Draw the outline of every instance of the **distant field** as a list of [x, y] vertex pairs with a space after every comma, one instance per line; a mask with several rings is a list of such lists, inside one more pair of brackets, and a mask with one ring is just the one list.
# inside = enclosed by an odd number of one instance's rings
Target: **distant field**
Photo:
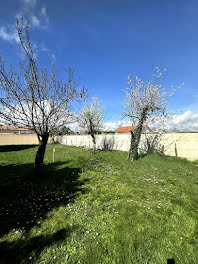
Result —
[[[33, 179], [33, 162], [37, 147], [33, 145], [9, 146], [0, 146], [0, 263], [37, 263], [42, 264], [47, 263], [127, 264], [131, 263], [150, 264], [166, 264], [168, 259], [175, 259], [175, 263], [198, 263], [198, 164], [175, 158], [155, 155], [143, 156], [133, 164], [127, 161], [127, 153], [115, 151], [98, 151], [94, 156], [90, 150], [74, 147], [50, 144], [47, 149], [43, 171], [40, 179]], [[56, 148], [55, 163], [52, 162], [52, 149]]]

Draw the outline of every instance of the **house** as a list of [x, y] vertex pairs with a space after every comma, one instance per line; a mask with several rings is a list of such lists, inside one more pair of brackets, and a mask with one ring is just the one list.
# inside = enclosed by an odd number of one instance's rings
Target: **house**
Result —
[[[130, 132], [135, 130], [137, 126], [128, 126], [126, 127], [120, 127], [115, 130], [115, 132], [121, 133], [125, 133]], [[142, 131], [145, 132], [151, 132], [151, 129], [147, 126], [149, 125], [143, 124], [142, 127]]]
[[6, 133], [6, 134], [8, 133], [11, 134], [9, 133], [14, 134], [32, 134], [34, 133], [32, 129], [29, 127], [21, 127], [10, 125], [0, 125], [0, 133], [4, 133], [2, 134]]

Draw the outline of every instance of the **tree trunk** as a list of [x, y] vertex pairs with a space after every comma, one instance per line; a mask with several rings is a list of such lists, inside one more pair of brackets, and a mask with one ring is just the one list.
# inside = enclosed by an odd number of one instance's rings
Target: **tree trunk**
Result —
[[41, 138], [39, 134], [37, 134], [38, 142], [39, 140], [39, 146], [41, 143]]
[[130, 147], [130, 149], [128, 155], [128, 160], [133, 157], [133, 160], [136, 155], [137, 157], [138, 152], [137, 154], [138, 150], [137, 152], [136, 139], [135, 134], [132, 130], [131, 132]]
[[144, 108], [142, 111], [141, 116], [138, 123], [137, 127], [134, 132], [132, 130], [131, 133], [131, 137], [130, 148], [129, 152], [128, 159], [131, 158], [131, 162], [132, 162], [138, 159], [138, 148], [142, 131], [142, 126], [145, 120], [147, 112], [147, 108]]
[[138, 150], [139, 142], [136, 137], [133, 137], [131, 141], [131, 150], [130, 154], [131, 162], [132, 162], [138, 159]]
[[37, 171], [43, 166], [43, 162], [45, 153], [46, 147], [48, 141], [49, 135], [49, 133], [45, 132], [41, 137], [41, 141], [40, 141], [38, 149], [36, 153], [35, 162], [34, 167], [35, 165], [35, 172], [39, 172]]
[[91, 134], [93, 144], [93, 148], [92, 151], [94, 155], [96, 148], [96, 141], [94, 133]]

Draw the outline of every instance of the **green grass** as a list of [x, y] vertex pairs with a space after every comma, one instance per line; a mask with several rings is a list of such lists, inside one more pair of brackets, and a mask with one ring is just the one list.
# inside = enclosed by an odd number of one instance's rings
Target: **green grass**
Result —
[[[47, 263], [80, 263], [95, 264], [99, 263], [120, 264], [137, 263], [144, 264], [148, 263], [159, 264], [166, 264], [168, 259], [175, 259], [175, 263], [198, 263], [198, 168], [196, 163], [192, 163], [183, 159], [154, 155], [149, 155], [141, 158], [133, 164], [127, 161], [127, 153], [114, 151], [100, 151], [93, 155], [91, 151], [75, 147], [68, 147], [61, 145], [48, 145], [41, 179], [35, 180], [33, 176], [33, 163], [36, 150], [36, 146], [14, 146], [0, 147], [0, 235], [0, 263]], [[52, 153], [54, 147], [56, 151], [55, 163], [52, 162]]]

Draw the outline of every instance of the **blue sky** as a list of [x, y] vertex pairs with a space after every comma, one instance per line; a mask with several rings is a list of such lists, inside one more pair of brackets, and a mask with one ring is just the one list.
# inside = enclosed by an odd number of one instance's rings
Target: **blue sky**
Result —
[[50, 51], [55, 55], [56, 66], [60, 69], [66, 65], [74, 67], [76, 77], [82, 77], [82, 84], [88, 88], [90, 96], [99, 96], [106, 108], [106, 123], [113, 128], [127, 123], [120, 120], [124, 95], [123, 91], [127, 86], [127, 75], [130, 73], [141, 78], [146, 81], [150, 78], [155, 67], [167, 68], [164, 82], [168, 89], [172, 84], [175, 88], [184, 82], [184, 86], [171, 98], [169, 110], [178, 112], [176, 125], [185, 129], [198, 129], [198, 91], [197, 87], [198, 81], [198, 1], [194, 0], [185, 1], [181, 0], [100, 0], [76, 0], [70, 1], [55, 0], [6, 0], [0, 7], [0, 55], [7, 63], [16, 65], [22, 55], [15, 33], [15, 22], [16, 16], [22, 16], [31, 22], [31, 37], [38, 50], [38, 60], [43, 65], [48, 64]]

